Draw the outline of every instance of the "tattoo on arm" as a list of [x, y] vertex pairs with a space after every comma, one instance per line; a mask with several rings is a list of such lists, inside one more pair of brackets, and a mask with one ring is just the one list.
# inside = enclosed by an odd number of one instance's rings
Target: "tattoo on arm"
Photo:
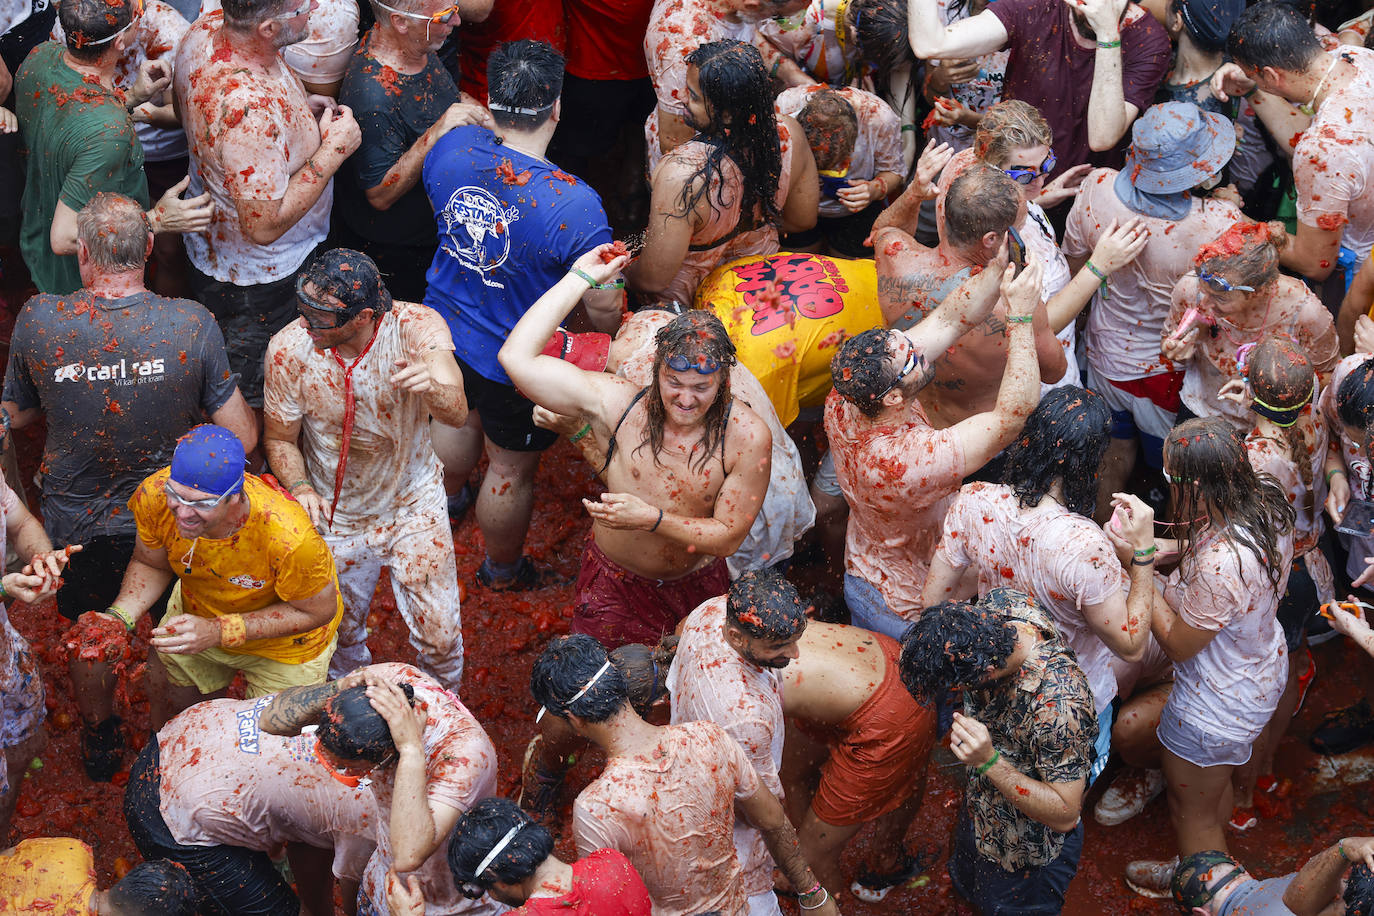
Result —
[[1007, 327], [1005, 320], [999, 318], [995, 315], [990, 315], [983, 321], [984, 334], [988, 337], [1001, 337], [1006, 335]]
[[302, 728], [317, 721], [329, 698], [340, 692], [336, 681], [324, 684], [293, 688], [282, 691], [260, 715], [259, 726], [264, 732], [281, 736], [291, 736], [299, 734]]

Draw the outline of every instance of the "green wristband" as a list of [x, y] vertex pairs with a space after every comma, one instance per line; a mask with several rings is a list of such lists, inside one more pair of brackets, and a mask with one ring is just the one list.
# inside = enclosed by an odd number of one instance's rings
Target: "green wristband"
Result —
[[1009, 316], [1005, 319], [1007, 323], [1016, 324], [1030, 324], [1033, 320], [1034, 315], [1025, 315], [1021, 316]]
[[114, 616], [123, 622], [129, 632], [133, 631], [135, 626], [134, 622], [123, 609], [115, 605], [111, 605], [106, 609], [105, 613]]
[[1113, 49], [1120, 48], [1122, 45], [1121, 39], [1117, 39], [1112, 41], [1097, 41], [1097, 48], [1102, 49]]
[[3, 580], [3, 576], [0, 576], [0, 601], [7, 600], [11, 597], [4, 585]]
[[1325, 478], [1326, 483], [1329, 485], [1333, 476], [1338, 473], [1343, 476], [1347, 476], [1345, 470], [1341, 468], [1333, 468], [1326, 473]]
[[574, 267], [570, 272], [588, 283], [589, 287], [594, 290], [621, 289], [625, 288], [625, 282], [622, 278], [605, 284], [597, 283], [590, 275], [578, 268]]
[[994, 748], [994, 755], [988, 761], [976, 768], [976, 774], [981, 776], [985, 774], [989, 769], [997, 763], [1000, 758], [1000, 751]]
[[585, 422], [581, 429], [569, 437], [569, 443], [577, 443], [588, 434], [591, 429], [590, 422]]

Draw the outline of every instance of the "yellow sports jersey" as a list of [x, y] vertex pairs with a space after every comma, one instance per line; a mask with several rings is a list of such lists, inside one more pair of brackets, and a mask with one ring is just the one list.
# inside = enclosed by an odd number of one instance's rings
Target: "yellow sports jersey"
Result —
[[[128, 503], [137, 521], [139, 539], [150, 547], [164, 549], [173, 572], [180, 580], [184, 612], [209, 619], [229, 614], [246, 614], [274, 604], [308, 598], [333, 583], [337, 591], [337, 576], [332, 555], [303, 508], [253, 475], [246, 475], [244, 487], [251, 509], [245, 524], [229, 538], [185, 539], [179, 534], [164, 491], [171, 469], [166, 467], [145, 479]], [[254, 640], [224, 652], [259, 656], [287, 663], [300, 663], [314, 658], [329, 645], [342, 615], [342, 597], [337, 598], [335, 615], [327, 625], [296, 635]]]
[[820, 407], [831, 388], [830, 361], [843, 339], [884, 324], [876, 292], [876, 272], [873, 260], [850, 260], [803, 253], [781, 253], [741, 258], [718, 267], [699, 285], [694, 306], [714, 311], [726, 327], [741, 363], [759, 379], [784, 426], [795, 420], [801, 407]]
[[97, 888], [92, 850], [84, 843], [74, 838], [35, 838], [23, 841], [5, 853], [0, 853], [0, 913], [43, 913], [58, 916], [86, 916], [91, 912], [90, 901]]

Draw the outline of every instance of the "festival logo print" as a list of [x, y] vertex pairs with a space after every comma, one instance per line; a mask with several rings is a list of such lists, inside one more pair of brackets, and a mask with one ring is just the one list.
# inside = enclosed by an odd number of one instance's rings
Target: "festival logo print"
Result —
[[490, 278], [489, 274], [505, 262], [510, 252], [509, 225], [521, 217], [517, 207], [506, 208], [495, 196], [481, 187], [464, 186], [454, 192], [439, 214], [445, 228], [439, 247], [467, 269], [477, 272], [485, 285], [504, 289], [504, 284]]

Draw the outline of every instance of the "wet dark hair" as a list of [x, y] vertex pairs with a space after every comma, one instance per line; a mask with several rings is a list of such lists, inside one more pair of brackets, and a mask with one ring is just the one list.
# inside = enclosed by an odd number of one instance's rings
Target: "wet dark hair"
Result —
[[1346, 907], [1346, 916], [1371, 916], [1374, 912], [1374, 874], [1368, 866], [1361, 862], [1356, 864], [1351, 868], [1343, 897]]
[[130, 23], [133, 13], [133, 0], [62, 0], [58, 10], [58, 17], [64, 33], [66, 50], [78, 61], [85, 63], [98, 62], [116, 43], [110, 40], [92, 47], [90, 43], [107, 39]]
[[[846, 11], [844, 26], [853, 39], [858, 58], [873, 69], [873, 83], [880, 94], [890, 94], [892, 73], [901, 66], [916, 61], [908, 37], [907, 3], [896, 3], [889, 0], [851, 0]], [[913, 93], [917, 81], [913, 80], [908, 83], [908, 93]]]
[[793, 584], [775, 570], [766, 569], [746, 572], [732, 582], [727, 593], [726, 618], [728, 625], [752, 638], [776, 642], [791, 639], [807, 626], [806, 607]]
[[796, 118], [803, 130], [816, 161], [817, 168], [821, 170], [839, 169], [851, 160], [857, 138], [858, 128], [857, 117], [853, 107], [844, 96], [831, 89], [823, 89], [811, 94]]
[[885, 388], [890, 390], [894, 371], [889, 366], [888, 340], [890, 331], [884, 328], [866, 330], [844, 340], [831, 362], [832, 386], [843, 397], [855, 405], [861, 413], [870, 418], [878, 416], [882, 410], [882, 400], [879, 394]]
[[623, 645], [609, 652], [610, 660], [626, 679], [629, 700], [636, 712], [643, 718], [647, 718], [655, 702], [667, 695], [666, 678], [677, 649], [678, 637], [670, 634], [664, 637], [656, 647], [637, 643]]
[[1342, 424], [1364, 430], [1374, 424], [1374, 358], [1370, 358], [1349, 372], [1338, 387], [1336, 394], [1337, 412]]
[[1247, 460], [1241, 433], [1226, 418], [1193, 418], [1174, 426], [1164, 441], [1163, 455], [1172, 477], [1182, 478], [1183, 483], [1173, 483], [1175, 514], [1180, 520], [1181, 564], [1191, 559], [1198, 532], [1212, 505], [1219, 512], [1226, 526], [1223, 535], [1233, 550], [1248, 549], [1264, 567], [1271, 585], [1276, 588], [1284, 572], [1278, 538], [1292, 531], [1296, 513], [1272, 475], [1256, 473]]
[[1064, 506], [1071, 512], [1092, 518], [1096, 507], [1100, 465], [1109, 443], [1111, 413], [1104, 399], [1094, 392], [1075, 386], [1064, 386], [1049, 391], [1028, 418], [1021, 436], [1009, 446], [1001, 482], [1011, 486], [1021, 507], [1030, 508], [1038, 504], [1056, 480], [1063, 480]]
[[968, 245], [979, 241], [987, 232], [1004, 232], [1016, 223], [1022, 200], [1018, 184], [999, 169], [979, 163], [970, 166], [951, 183], [945, 201], [945, 239], [954, 245]]
[[198, 895], [195, 883], [183, 865], [164, 859], [157, 859], [141, 863], [133, 868], [109, 890], [109, 901], [124, 916], [196, 916]]
[[[362, 760], [377, 764], [381, 763], [397, 751], [387, 722], [375, 709], [366, 695], [366, 686], [360, 685], [341, 691], [330, 699], [321, 715], [317, 736], [326, 750], [341, 760]], [[409, 683], [397, 683], [408, 703], [414, 707], [414, 689]]]
[[727, 183], [723, 177], [722, 161], [728, 157], [742, 174], [739, 225], [751, 228], [780, 220], [781, 212], [776, 200], [782, 168], [782, 156], [773, 101], [772, 86], [759, 51], [749, 44], [732, 39], [703, 43], [687, 56], [687, 63], [697, 68], [702, 96], [710, 113], [710, 125], [699, 125], [695, 139], [709, 148], [701, 168], [684, 184], [678, 204], [683, 214], [690, 213], [703, 196], [707, 196], [713, 182], [717, 188], [714, 201], [707, 198], [714, 210], [726, 208]]
[[[552, 639], [534, 664], [530, 681], [530, 688], [535, 700], [552, 714], [564, 717], [570, 713], [594, 723], [604, 722], [621, 710], [629, 701], [629, 690], [625, 676], [613, 665], [592, 684], [588, 686], [609, 658], [601, 642], [586, 634], [573, 634]], [[585, 690], [575, 702], [572, 698]]]
[[1232, 25], [1227, 44], [1228, 55], [1239, 64], [1249, 69], [1258, 70], [1268, 66], [1277, 70], [1298, 71], [1305, 69], [1314, 58], [1324, 53], [1311, 24], [1293, 5], [1276, 0], [1267, 0], [1247, 8]]
[[[489, 106], [493, 120], [498, 127], [524, 131], [534, 130], [547, 122], [561, 93], [564, 77], [564, 58], [547, 43], [530, 38], [502, 44], [490, 53], [487, 65]], [[534, 115], [503, 110], [504, 108], [533, 110]]]
[[1005, 665], [1016, 647], [1017, 635], [1012, 621], [997, 609], [959, 601], [946, 601], [924, 610], [916, 622], [910, 625], [902, 636], [899, 669], [902, 682], [914, 698], [923, 702], [931, 702], [951, 688], [981, 686], [987, 681], [990, 672]]
[[728, 406], [731, 400], [730, 371], [737, 363], [736, 349], [720, 319], [711, 310], [691, 309], [661, 327], [655, 334], [656, 347], [652, 381], [645, 398], [647, 417], [645, 435], [635, 452], [648, 445], [655, 464], [659, 464], [667, 413], [660, 386], [659, 378], [667, 359], [680, 355], [695, 363], [701, 360], [714, 360], [719, 366], [716, 376], [720, 382], [715, 399], [705, 415], [701, 451], [691, 461], [693, 469], [699, 471], [705, 468], [719, 449], [723, 449], [728, 419]]
[[1305, 352], [1291, 337], [1280, 335], [1262, 339], [1250, 353], [1246, 363], [1246, 374], [1254, 399], [1250, 409], [1279, 423], [1290, 422], [1288, 426], [1282, 426], [1284, 445], [1290, 459], [1297, 467], [1305, 487], [1310, 491], [1313, 481], [1312, 455], [1318, 437], [1311, 405], [1315, 392], [1316, 378], [1314, 370]]
[[[529, 877], [553, 853], [554, 841], [546, 828], [536, 822], [514, 802], [505, 798], [489, 797], [478, 802], [457, 820], [448, 846], [447, 860], [456, 885], [473, 884], [486, 888], [497, 881], [503, 884], [519, 884]], [[518, 826], [519, 830], [479, 876], [474, 870], [512, 829]]]

